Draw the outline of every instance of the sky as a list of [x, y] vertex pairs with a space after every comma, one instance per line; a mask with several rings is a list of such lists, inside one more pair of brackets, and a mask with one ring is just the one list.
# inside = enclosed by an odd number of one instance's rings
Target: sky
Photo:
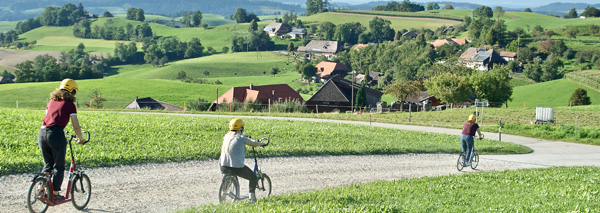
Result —
[[[533, 8], [550, 4], [555, 2], [572, 3], [600, 4], [600, 0], [500, 0], [502, 1], [494, 0], [439, 0], [439, 2], [457, 2], [478, 4], [482, 5], [491, 6], [501, 6], [505, 8]], [[343, 2], [353, 4], [360, 4], [378, 0], [330, 0], [330, 2]], [[411, 0], [411, 2], [438, 2], [438, 0]], [[403, 0], [395, 0], [400, 2]]]

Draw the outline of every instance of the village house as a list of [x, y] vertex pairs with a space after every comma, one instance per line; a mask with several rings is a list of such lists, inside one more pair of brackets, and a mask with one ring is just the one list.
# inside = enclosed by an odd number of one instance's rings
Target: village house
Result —
[[299, 93], [286, 84], [279, 84], [267, 85], [255, 86], [251, 83], [250, 86], [242, 87], [233, 87], [223, 94], [216, 100], [212, 103], [219, 104], [240, 103], [247, 102], [256, 103], [260, 105], [267, 105], [270, 103], [290, 101], [297, 101], [302, 104], [304, 100]]
[[403, 37], [407, 37], [416, 38], [418, 35], [419, 34], [411, 31], [408, 31], [401, 36]]
[[446, 44], [455, 45], [459, 46], [464, 45], [468, 43], [466, 39], [458, 38], [449, 38], [447, 39], [442, 39], [436, 40], [430, 43], [436, 48], [436, 49]]
[[337, 75], [343, 77], [347, 75], [349, 71], [349, 69], [345, 64], [341, 63], [323, 61], [321, 62], [315, 66], [317, 70], [315, 77], [319, 79], [324, 82], [326, 80], [332, 77]]
[[177, 106], [164, 102], [156, 100], [150, 97], [148, 97], [140, 99], [139, 100], [137, 96], [135, 96], [135, 100], [129, 103], [124, 109], [134, 109], [138, 110], [140, 109], [159, 110], [178, 111], [182, 111], [185, 109], [184, 108]]
[[[372, 86], [377, 85], [380, 77], [384, 76], [384, 73], [369, 71], [370, 81], [366, 82], [367, 85], [371, 85]], [[355, 76], [355, 81], [357, 81], [359, 83], [363, 83], [363, 82], [365, 79], [365, 75], [363, 74], [359, 74]]]
[[494, 64], [505, 64], [508, 62], [503, 58], [501, 57], [499, 53], [498, 53], [492, 49], [488, 50], [484, 48], [476, 48], [470, 47], [459, 57], [458, 61], [464, 64], [465, 66], [476, 70], [485, 71], [489, 70], [493, 68]]
[[285, 35], [289, 35], [291, 39], [303, 38], [305, 37], [307, 33], [305, 29], [301, 28], [297, 28], [293, 27], [291, 32], [290, 32]]
[[292, 32], [292, 28], [289, 24], [277, 23], [273, 22], [275, 23], [269, 23], [263, 30], [268, 33], [269, 36], [281, 36], [290, 32]]
[[511, 61], [515, 60], [516, 56], [516, 52], [502, 51], [501, 50], [500, 55], [503, 58], [507, 61]]
[[[351, 102], [356, 100], [356, 96], [361, 85], [349, 81], [339, 76], [335, 76], [327, 81], [313, 96], [306, 101], [306, 105], [309, 110], [319, 113], [324, 112], [341, 111], [339, 112], [351, 111], [352, 106]], [[372, 107], [376, 107], [376, 105], [381, 98], [381, 96], [384, 94], [374, 89], [366, 88], [367, 104]]]
[[306, 57], [311, 58], [314, 56], [324, 56], [329, 59], [333, 58], [339, 49], [337, 41], [314, 40], [312, 40], [305, 46], [299, 46], [297, 50], [297, 52], [305, 55]]

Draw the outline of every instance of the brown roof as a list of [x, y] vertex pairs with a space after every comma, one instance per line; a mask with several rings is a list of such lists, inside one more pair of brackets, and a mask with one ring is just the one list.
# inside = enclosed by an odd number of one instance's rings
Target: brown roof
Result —
[[302, 46], [298, 47], [297, 51], [300, 52], [325, 53], [336, 53], [338, 49], [338, 42], [336, 41], [315, 40], [311, 40], [306, 46]]
[[142, 109], [159, 110], [180, 111], [185, 110], [181, 107], [177, 106], [164, 102], [156, 100], [150, 97], [139, 99], [136, 96], [134, 101], [133, 101], [126, 106], [125, 109]]
[[463, 45], [467, 43], [466, 39], [458, 38], [447, 38], [449, 39], [444, 39], [436, 40], [433, 42], [431, 42], [432, 45], [436, 48], [437, 48], [446, 44]]
[[316, 75], [322, 78], [328, 77], [329, 76], [335, 71], [344, 71], [348, 73], [349, 69], [345, 64], [341, 63], [323, 61], [321, 62], [315, 66], [317, 68], [317, 72]]
[[243, 102], [254, 101], [265, 102], [269, 101], [273, 102], [277, 100], [295, 100], [300, 101], [300, 103], [304, 102], [304, 101], [300, 94], [286, 84], [279, 84], [269, 85], [255, 86], [251, 84], [250, 86], [246, 87], [233, 87], [222, 95], [216, 100], [214, 102], [222, 103]]
[[502, 57], [515, 58], [516, 56], [516, 52], [502, 51], [500, 53], [501, 58]]

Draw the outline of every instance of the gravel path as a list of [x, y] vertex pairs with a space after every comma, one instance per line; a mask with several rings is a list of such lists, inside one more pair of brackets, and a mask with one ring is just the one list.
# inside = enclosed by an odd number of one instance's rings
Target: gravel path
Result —
[[[263, 158], [259, 159], [262, 168], [273, 180], [273, 194], [277, 195], [347, 185], [353, 183], [365, 183], [377, 180], [389, 180], [429, 176], [434, 176], [526, 168], [542, 168], [556, 166], [592, 165], [600, 167], [600, 146], [595, 146], [549, 141], [516, 136], [502, 135], [503, 141], [508, 141], [529, 146], [535, 151], [531, 154], [517, 155], [480, 155], [480, 164], [476, 171], [467, 168], [460, 172], [455, 169], [456, 155], [446, 154], [409, 154], [387, 155], [331, 156], [292, 157]], [[89, 212], [166, 212], [209, 203], [218, 203], [217, 193], [221, 175], [218, 169], [216, 160], [206, 160], [172, 163], [131, 165], [86, 169], [92, 183], [92, 200], [84, 211]], [[26, 212], [26, 192], [30, 184], [28, 174], [0, 175], [0, 212]], [[459, 134], [459, 130], [376, 123], [372, 123], [373, 126], [431, 132]], [[304, 120], [370, 125], [366, 122], [320, 120], [299, 118], [260, 117], [266, 119]], [[78, 212], [69, 204], [49, 208], [48, 212]], [[247, 193], [247, 182], [241, 179], [242, 193]], [[498, 136], [493, 133], [484, 133], [488, 139]], [[253, 165], [252, 160], [248, 159], [245, 165]], [[206, 115], [184, 115], [188, 116], [208, 116]]]

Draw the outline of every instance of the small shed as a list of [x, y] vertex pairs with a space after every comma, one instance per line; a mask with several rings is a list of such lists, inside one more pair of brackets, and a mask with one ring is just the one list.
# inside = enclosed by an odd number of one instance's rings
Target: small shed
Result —
[[554, 123], [554, 108], [552, 107], [536, 107], [536, 118], [535, 123], [538, 124], [550, 123]]
[[134, 101], [133, 101], [127, 105], [124, 109], [142, 109], [159, 110], [178, 111], [182, 111], [185, 110], [181, 107], [177, 106], [164, 102], [156, 100], [150, 97], [148, 97], [140, 99], [136, 96]]

